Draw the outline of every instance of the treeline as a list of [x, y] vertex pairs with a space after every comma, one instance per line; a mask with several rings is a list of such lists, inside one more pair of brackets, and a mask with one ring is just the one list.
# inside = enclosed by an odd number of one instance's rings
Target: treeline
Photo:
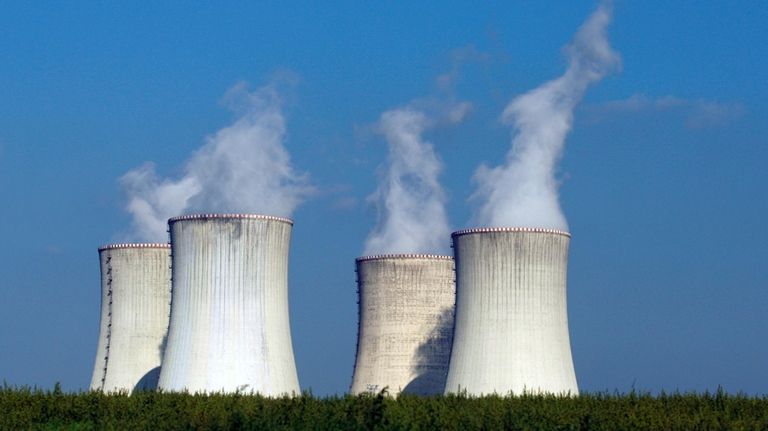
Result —
[[63, 393], [58, 387], [52, 391], [4, 386], [0, 390], [0, 430], [31, 429], [113, 430], [134, 429], [172, 430], [183, 429], [328, 430], [459, 430], [484, 429], [537, 430], [768, 430], [768, 398], [726, 394], [722, 391], [700, 394], [586, 394], [569, 398], [530, 395], [515, 397], [486, 396], [481, 398], [464, 396], [427, 397], [405, 396], [394, 398], [382, 394], [356, 397], [350, 396], [319, 398], [307, 393], [300, 397], [269, 399], [257, 395], [227, 394], [196, 395], [180, 393], [145, 393], [105, 395], [99, 392]]

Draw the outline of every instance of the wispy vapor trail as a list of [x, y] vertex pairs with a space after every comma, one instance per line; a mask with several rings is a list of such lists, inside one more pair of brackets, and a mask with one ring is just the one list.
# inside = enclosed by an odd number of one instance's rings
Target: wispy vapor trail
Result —
[[746, 110], [745, 106], [738, 102], [727, 102], [704, 99], [686, 99], [670, 95], [656, 98], [649, 97], [643, 94], [634, 94], [628, 98], [620, 100], [613, 100], [585, 107], [588, 121], [595, 122], [603, 121], [608, 117], [618, 114], [652, 112], [665, 112], [683, 115], [685, 127], [694, 129], [724, 127], [745, 114]]
[[125, 208], [133, 216], [132, 231], [129, 237], [131, 241], [152, 242], [165, 242], [167, 238], [166, 231], [166, 222], [171, 216], [181, 214], [188, 206], [190, 198], [200, 192], [201, 187], [196, 178], [187, 176], [177, 181], [162, 179], [156, 175], [153, 163], [148, 162], [140, 167], [130, 171], [120, 178], [120, 182], [128, 196], [128, 203]]
[[166, 241], [166, 219], [187, 212], [249, 212], [288, 217], [312, 190], [306, 177], [295, 172], [290, 163], [290, 157], [283, 144], [286, 129], [279, 96], [273, 87], [267, 86], [250, 93], [244, 84], [239, 84], [229, 91], [227, 98], [239, 116], [233, 123], [208, 137], [204, 146], [195, 152], [186, 164], [182, 178], [175, 180], [157, 178], [152, 162], [124, 174], [120, 181], [128, 197], [127, 209], [133, 216], [133, 239], [139, 241]]
[[514, 99], [505, 109], [501, 120], [514, 128], [511, 150], [507, 154], [505, 164], [494, 168], [480, 166], [474, 178], [478, 188], [471, 199], [482, 202], [474, 217], [474, 223], [485, 226], [513, 226], [567, 229], [567, 223], [558, 202], [558, 184], [555, 178], [556, 165], [562, 155], [565, 139], [572, 126], [574, 108], [581, 100], [589, 85], [598, 81], [620, 65], [620, 57], [610, 47], [606, 34], [606, 29], [611, 19], [611, 5], [605, 2], [587, 19], [565, 50], [569, 62], [566, 72], [560, 77]]
[[385, 112], [381, 115], [377, 130], [384, 135], [389, 147], [388, 160], [377, 191], [368, 198], [375, 203], [379, 212], [378, 224], [368, 237], [365, 248], [365, 255], [388, 253], [444, 253], [447, 247], [450, 230], [445, 209], [445, 194], [438, 180], [442, 165], [431, 144], [423, 138], [424, 132], [441, 120], [453, 123], [461, 121], [471, 106], [467, 103], [426, 103], [415, 102], [405, 107]]

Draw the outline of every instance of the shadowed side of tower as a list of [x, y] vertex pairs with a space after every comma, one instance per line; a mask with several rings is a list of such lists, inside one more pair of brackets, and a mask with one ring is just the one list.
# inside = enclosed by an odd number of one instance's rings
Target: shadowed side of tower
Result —
[[359, 311], [358, 339], [351, 393], [377, 392], [387, 387], [390, 394], [409, 393], [424, 395], [443, 394], [451, 344], [455, 295], [454, 268], [453, 258], [447, 256], [399, 254], [362, 257], [356, 260], [358, 280]]

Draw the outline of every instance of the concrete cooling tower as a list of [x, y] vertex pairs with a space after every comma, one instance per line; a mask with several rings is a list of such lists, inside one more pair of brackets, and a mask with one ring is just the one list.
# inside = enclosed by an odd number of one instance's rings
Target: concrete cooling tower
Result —
[[242, 214], [206, 214], [176, 217], [169, 220], [172, 249], [172, 295], [169, 333], [158, 386], [166, 391], [215, 392], [241, 392], [275, 396], [300, 392], [292, 347], [288, 303], [288, 258], [292, 221], [278, 217]]
[[454, 260], [449, 256], [399, 254], [363, 257], [356, 259], [358, 280], [359, 306], [359, 319], [357, 349], [351, 393], [379, 392], [387, 386], [389, 394], [408, 393], [423, 395], [443, 394], [451, 346], [455, 295]]
[[567, 258], [570, 234], [556, 230], [520, 228], [480, 228], [454, 232], [452, 236], [457, 276], [457, 295], [454, 340], [446, 386], [446, 393], [466, 392], [471, 395], [521, 393], [579, 394], [571, 354], [567, 317], [566, 290]]
[[99, 248], [101, 279], [101, 310], [100, 329], [95, 364], [90, 389], [108, 392], [120, 391], [153, 390], [157, 385], [164, 341], [168, 326], [171, 282], [170, 257], [170, 246], [166, 244], [113, 244]]

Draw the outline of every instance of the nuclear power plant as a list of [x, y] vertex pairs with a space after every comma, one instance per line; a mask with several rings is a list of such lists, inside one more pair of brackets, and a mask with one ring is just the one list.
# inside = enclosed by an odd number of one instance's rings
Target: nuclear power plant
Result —
[[445, 393], [465, 392], [469, 395], [543, 393], [578, 395], [578, 389], [571, 354], [568, 328], [566, 294], [566, 276], [570, 233], [555, 230], [524, 228], [480, 228], [456, 231], [452, 235], [457, 277], [457, 295], [454, 338]]
[[[578, 389], [571, 354], [567, 316], [566, 279], [570, 234], [559, 230], [528, 228], [475, 228], [452, 233], [454, 257], [422, 254], [392, 254], [356, 258], [359, 303], [357, 347], [350, 393], [375, 393], [431, 395], [458, 393], [473, 395], [539, 393], [578, 395]], [[102, 305], [99, 337], [91, 389], [109, 392], [160, 388], [165, 391], [258, 393], [265, 396], [300, 394], [290, 329], [288, 301], [288, 255], [293, 222], [286, 218], [247, 214], [198, 214], [169, 219], [170, 244], [116, 244], [100, 247]]]
[[162, 347], [168, 324], [171, 282], [170, 259], [170, 247], [166, 244], [112, 244], [99, 248], [101, 279], [101, 309], [100, 328], [94, 368], [90, 388], [107, 392], [145, 390], [156, 389], [162, 355]]
[[160, 389], [167, 391], [211, 392], [215, 391], [257, 393], [267, 396], [300, 393], [291, 339], [288, 304], [288, 258], [292, 221], [284, 218], [246, 214], [203, 214], [176, 217], [169, 220], [172, 257], [172, 289], [171, 312], [167, 343], [158, 385]]
[[[438, 125], [459, 124], [474, 105], [452, 97], [418, 98], [383, 112], [368, 131], [387, 141], [386, 161], [377, 168], [378, 187], [366, 200], [375, 204], [377, 222], [367, 238], [365, 256], [356, 259], [358, 306], [357, 344], [350, 392], [429, 395], [458, 393], [472, 396], [538, 394], [579, 395], [569, 336], [566, 282], [570, 236], [559, 200], [558, 167], [576, 110], [589, 88], [621, 65], [620, 55], [612, 49], [606, 34], [612, 10], [609, 1], [600, 4], [565, 47], [566, 69], [562, 74], [510, 99], [498, 119], [511, 130], [510, 145], [504, 157], [493, 164], [481, 163], [473, 173], [472, 220], [481, 227], [456, 231], [451, 236], [453, 256], [379, 253], [431, 253], [446, 246], [449, 234], [448, 194], [439, 181], [445, 166], [426, 134]], [[132, 214], [134, 234], [153, 238], [170, 233], [171, 263], [170, 315], [165, 344], [161, 341], [162, 358], [157, 387], [164, 391], [256, 393], [267, 396], [300, 394], [289, 320], [288, 291], [288, 258], [293, 222], [287, 218], [249, 214], [213, 214], [179, 215], [201, 206], [211, 211], [263, 211], [288, 216], [317, 189], [306, 174], [294, 170], [286, 145], [288, 134], [279, 90], [272, 83], [252, 92], [239, 83], [227, 96], [235, 95], [237, 119], [211, 136], [187, 160], [179, 177], [159, 177], [151, 162], [131, 170], [119, 179], [129, 199], [125, 208]], [[108, 390], [136, 387], [135, 377], [117, 382], [117, 375], [135, 374], [128, 359], [118, 354], [131, 333], [122, 319], [145, 314], [140, 299], [125, 300], [116, 290], [116, 268], [102, 266], [103, 298], [101, 332], [92, 387]], [[347, 244], [332, 225], [322, 227], [335, 233], [313, 237], [312, 251], [317, 255]], [[344, 191], [332, 206], [356, 206], [356, 197]], [[321, 309], [321, 318], [337, 310], [331, 306]], [[151, 271], [139, 264], [131, 272]], [[317, 334], [327, 339], [337, 334]], [[149, 382], [150, 374], [138, 379]], [[317, 221], [328, 219], [324, 212]]]
[[356, 259], [359, 305], [358, 338], [351, 393], [356, 394], [371, 392], [377, 393], [387, 387], [389, 394], [407, 393], [423, 395], [443, 394], [452, 339], [455, 293], [454, 262], [452, 257], [446, 256], [411, 254], [395, 254], [363, 257]]

